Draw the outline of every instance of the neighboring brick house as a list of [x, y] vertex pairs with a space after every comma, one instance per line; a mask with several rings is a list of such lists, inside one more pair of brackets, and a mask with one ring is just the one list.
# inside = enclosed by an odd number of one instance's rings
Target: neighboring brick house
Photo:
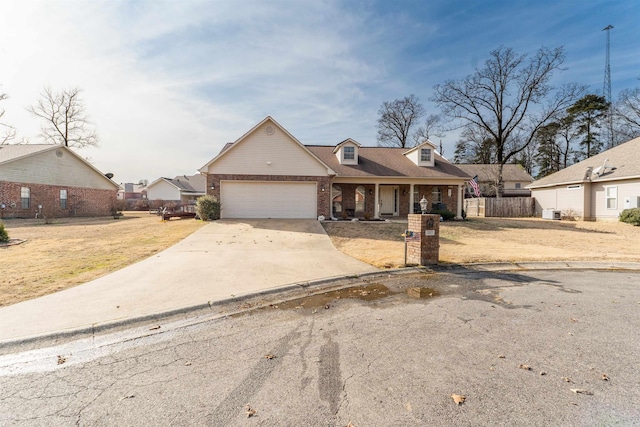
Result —
[[448, 209], [461, 217], [463, 188], [470, 177], [438, 154], [435, 145], [427, 141], [411, 149], [376, 147], [366, 147], [349, 138], [334, 146], [304, 145], [273, 119], [268, 116], [234, 142], [226, 145], [219, 154], [200, 169], [207, 179], [206, 191], [221, 200], [223, 218], [289, 218], [344, 217], [373, 218], [404, 217], [410, 213], [419, 211], [419, 201], [424, 197], [428, 200], [430, 208]]
[[90, 216], [110, 215], [115, 207], [118, 185], [88, 162], [66, 147], [59, 145], [42, 145], [20, 144], [20, 145], [0, 145], [0, 216], [6, 218], [31, 218], [42, 215], [49, 217]]
[[640, 137], [622, 144], [533, 182], [528, 187], [535, 199], [536, 215], [541, 216], [544, 210], [561, 211], [561, 216], [576, 217], [589, 220], [617, 221], [620, 213], [625, 209], [640, 207], [640, 141]]
[[[503, 167], [502, 177], [503, 183], [503, 197], [531, 197], [531, 191], [526, 187], [533, 182], [532, 176], [524, 170], [522, 166], [518, 164], [505, 164]], [[496, 193], [498, 177], [498, 164], [456, 164], [457, 167], [471, 177], [478, 176], [479, 185], [482, 193], [481, 197], [495, 197]], [[465, 197], [476, 197], [470, 185], [465, 188]]]
[[162, 177], [156, 180], [147, 186], [147, 196], [149, 201], [153, 201], [172, 202], [180, 206], [183, 211], [194, 211], [197, 198], [206, 195], [206, 179], [204, 175], [199, 174], [197, 175], [181, 175], [174, 178], [166, 178]]

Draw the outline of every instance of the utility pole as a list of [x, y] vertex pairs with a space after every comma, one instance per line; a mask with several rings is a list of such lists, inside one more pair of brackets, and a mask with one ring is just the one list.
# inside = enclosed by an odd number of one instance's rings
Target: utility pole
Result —
[[606, 118], [606, 123], [608, 135], [608, 148], [612, 148], [614, 144], [613, 125], [613, 117], [611, 90], [610, 56], [610, 30], [614, 28], [612, 25], [609, 25], [601, 31], [606, 31], [606, 50], [605, 71], [603, 89], [603, 96], [608, 104], [609, 105]]

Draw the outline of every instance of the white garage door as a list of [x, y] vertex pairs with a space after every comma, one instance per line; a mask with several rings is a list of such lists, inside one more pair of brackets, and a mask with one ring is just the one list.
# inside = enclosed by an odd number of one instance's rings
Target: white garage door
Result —
[[316, 218], [317, 214], [316, 182], [276, 182], [222, 181], [221, 188], [222, 218]]

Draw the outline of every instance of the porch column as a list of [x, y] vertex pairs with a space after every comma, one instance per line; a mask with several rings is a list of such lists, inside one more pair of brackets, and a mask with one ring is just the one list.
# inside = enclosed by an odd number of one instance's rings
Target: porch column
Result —
[[463, 193], [463, 187], [462, 185], [458, 185], [457, 198], [457, 205], [456, 218], [458, 219], [462, 219], [462, 213]]
[[415, 204], [414, 197], [414, 183], [411, 183], [410, 186], [410, 192], [409, 207], [409, 211], [408, 209], [409, 214], [414, 214], [414, 202]]
[[379, 184], [375, 182], [375, 199], [374, 204], [375, 202], [374, 209], [374, 218], [379, 220], [380, 216], [380, 207], [379, 202], [380, 204], [379, 195]]

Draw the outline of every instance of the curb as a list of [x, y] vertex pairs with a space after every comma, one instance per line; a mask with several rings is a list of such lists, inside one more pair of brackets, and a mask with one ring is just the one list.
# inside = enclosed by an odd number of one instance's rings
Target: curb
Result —
[[[537, 262], [532, 261], [507, 263], [503, 262], [497, 263], [441, 264], [430, 266], [415, 266], [384, 270], [365, 273], [336, 276], [310, 281], [297, 282], [215, 301], [208, 301], [204, 303], [112, 321], [59, 331], [0, 341], [0, 350], [10, 347], [33, 344], [41, 341], [65, 339], [84, 334], [94, 334], [141, 323], [204, 310], [232, 303], [239, 303], [248, 299], [303, 289], [319, 287], [344, 280], [383, 275], [400, 275], [427, 271], [444, 272], [456, 269], [464, 269], [482, 272], [557, 270], [563, 269], [617, 271], [640, 271], [640, 262], [564, 261]], [[240, 310], [234, 313], [225, 313], [218, 317], [223, 317], [242, 312], [247, 310]], [[188, 323], [195, 324], [205, 321], [211, 320], [211, 317]], [[350, 283], [338, 288], [354, 286]]]

